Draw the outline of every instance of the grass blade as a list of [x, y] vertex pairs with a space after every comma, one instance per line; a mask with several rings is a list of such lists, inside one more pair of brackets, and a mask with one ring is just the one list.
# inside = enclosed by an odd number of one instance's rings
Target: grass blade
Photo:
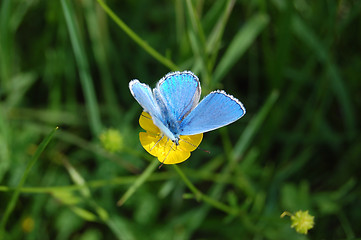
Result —
[[11, 66], [12, 60], [11, 54], [12, 48], [11, 44], [12, 38], [11, 40], [12, 35], [10, 31], [9, 21], [11, 13], [12, 4], [12, 0], [5, 0], [1, 2], [0, 13], [0, 60], [1, 58], [0, 65], [0, 77], [1, 75], [0, 82], [4, 85], [2, 86], [7, 86], [7, 85], [10, 80], [12, 69], [12, 64]]
[[115, 113], [120, 120], [121, 118], [121, 114], [117, 105], [117, 95], [115, 91], [114, 84], [112, 81], [112, 71], [108, 59], [107, 55], [109, 54], [110, 45], [108, 28], [107, 17], [106, 13], [102, 11], [100, 6], [92, 0], [82, 1], [85, 9], [84, 13], [86, 21], [89, 31], [89, 36], [92, 43], [91, 44], [100, 74], [103, 94], [105, 98], [106, 106], [109, 112]]
[[78, 36], [79, 31], [74, 16], [73, 10], [69, 4], [68, 0], [61, 0], [61, 3], [64, 14], [70, 37], [71, 42], [76, 60], [79, 70], [80, 78], [85, 98], [87, 110], [90, 120], [90, 126], [92, 131], [95, 136], [99, 135], [102, 129], [98, 105], [94, 88], [84, 48], [79, 35]]
[[278, 91], [274, 90], [270, 95], [266, 101], [262, 108], [258, 113], [250, 122], [250, 123], [245, 130], [242, 135], [239, 139], [234, 148], [232, 156], [232, 161], [234, 161], [240, 157], [244, 152], [250, 144], [252, 139], [261, 126], [265, 119], [267, 115], [270, 111], [274, 105], [279, 95]]
[[215, 70], [214, 74], [213, 83], [212, 81], [213, 86], [219, 82], [227, 73], [232, 66], [239, 60], [244, 53], [251, 45], [267, 24], [268, 24], [269, 20], [268, 16], [264, 14], [258, 14], [251, 18], [244, 26], [236, 35], [233, 39], [219, 63]]
[[199, 37], [198, 41], [202, 49], [205, 44], [205, 39], [203, 29], [199, 19], [199, 16], [197, 15], [197, 11], [195, 10], [191, 1], [190, 0], [186, 0], [187, 10], [191, 28], [195, 35]]
[[319, 40], [316, 36], [306, 24], [298, 17], [294, 17], [292, 24], [292, 28], [297, 36], [309, 46], [317, 56], [320, 62], [325, 65], [325, 70], [328, 74], [331, 81], [332, 88], [339, 102], [342, 107], [341, 108], [344, 114], [344, 121], [345, 129], [347, 129], [348, 136], [351, 137], [356, 131], [355, 116], [352, 102], [346, 89], [345, 82], [341, 77], [339, 72], [336, 66], [332, 61], [327, 51], [324, 46]]
[[174, 71], [179, 69], [177, 65], [176, 65], [169, 59], [168, 59], [162, 55], [153, 48], [145, 41], [141, 38], [122, 21], [108, 6], [105, 2], [101, 0], [97, 0], [100, 5], [109, 16], [126, 34], [135, 42], [158, 61], [170, 69]]
[[193, 185], [193, 184], [187, 177], [183, 172], [177, 165], [172, 165], [188, 188], [191, 190], [195, 197], [197, 201], [203, 201], [215, 208], [220, 210], [230, 215], [241, 215], [243, 214], [240, 209], [234, 208], [231, 207], [215, 199], [204, 194]]
[[213, 69], [216, 59], [218, 55], [224, 31], [225, 28], [230, 15], [233, 9], [235, 2], [235, 0], [228, 0], [223, 12], [219, 18], [217, 22], [208, 38], [207, 43], [206, 50], [207, 54], [210, 54], [210, 62], [209, 64], [211, 69]]
[[56, 127], [56, 128], [52, 130], [46, 138], [41, 142], [31, 160], [29, 161], [27, 166], [18, 185], [14, 191], [14, 192], [7, 206], [4, 214], [0, 224], [0, 240], [4, 235], [5, 231], [5, 227], [8, 219], [14, 209], [15, 206], [20, 193], [20, 190], [24, 184], [29, 173], [31, 169], [34, 165], [38, 159], [40, 155], [45, 149], [48, 144], [49, 143], [58, 127]]
[[124, 204], [135, 192], [151, 175], [154, 171], [159, 165], [159, 162], [155, 160], [151, 162], [151, 163], [142, 174], [141, 174], [124, 194], [121, 198], [117, 203], [118, 206], [120, 206]]

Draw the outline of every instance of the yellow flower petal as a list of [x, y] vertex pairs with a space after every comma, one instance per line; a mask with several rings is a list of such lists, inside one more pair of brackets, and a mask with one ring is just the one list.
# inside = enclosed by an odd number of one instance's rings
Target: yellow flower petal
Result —
[[143, 111], [139, 119], [139, 123], [141, 127], [142, 128], [147, 131], [154, 133], [161, 133], [159, 129], [153, 122], [152, 118], [148, 113], [144, 112]]
[[[176, 146], [175, 143], [173, 147], [172, 145], [172, 150], [168, 153], [167, 154], [162, 156], [158, 156], [158, 160], [164, 164], [175, 164], [180, 163], [186, 160], [190, 157], [190, 152], [188, 151], [183, 151], [178, 148], [180, 146]], [[168, 150], [169, 152], [169, 149]]]
[[300, 211], [302, 210], [298, 211], [295, 213], [296, 214], [291, 216], [292, 223], [291, 227], [294, 228], [295, 228], [296, 231], [303, 234], [307, 234], [308, 230], [312, 229], [314, 225], [314, 216], [313, 216], [308, 213], [308, 209], [307, 211]]
[[179, 146], [182, 150], [193, 151], [199, 146], [202, 140], [203, 136], [202, 132], [201, 134], [191, 135], [184, 136], [180, 136]]
[[[140, 132], [139, 135], [139, 137], [141, 144], [146, 151], [156, 157], [160, 154], [159, 147], [160, 141], [165, 141], [162, 139], [160, 134], [155, 134], [147, 132]], [[157, 143], [158, 147], [156, 145]]]
[[149, 114], [143, 112], [139, 120], [140, 126], [148, 132], [139, 132], [139, 136], [141, 144], [147, 152], [154, 156], [156, 156], [161, 163], [166, 164], [174, 164], [179, 163], [184, 161], [190, 157], [190, 152], [195, 150], [201, 142], [204, 134], [200, 134], [188, 136], [180, 136], [179, 145], [177, 145], [162, 134], [158, 128], [154, 124]]

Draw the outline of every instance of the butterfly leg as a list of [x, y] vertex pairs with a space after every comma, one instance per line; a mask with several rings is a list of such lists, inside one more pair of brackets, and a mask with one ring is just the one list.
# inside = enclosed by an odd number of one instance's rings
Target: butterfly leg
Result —
[[153, 119], [151, 117], [147, 117], [147, 116], [143, 114], [145, 112], [142, 112], [141, 116], [147, 119]]
[[166, 156], [162, 162], [161, 163], [159, 167], [157, 168], [160, 169], [163, 165], [164, 163], [171, 151], [172, 150], [174, 150], [173, 147], [175, 143], [173, 141], [172, 145], [171, 145], [169, 150]]
[[159, 139], [155, 144], [150, 150], [151, 152], [154, 148], [155, 147], [156, 147], [159, 142], [163, 139], [164, 135], [162, 135], [160, 139], [159, 137]]
[[190, 142], [187, 141], [183, 139], [180, 139], [180, 141], [183, 141], [196, 148], [197, 149], [201, 150], [207, 153], [211, 153], [209, 152], [211, 151], [203, 149], [195, 145]]

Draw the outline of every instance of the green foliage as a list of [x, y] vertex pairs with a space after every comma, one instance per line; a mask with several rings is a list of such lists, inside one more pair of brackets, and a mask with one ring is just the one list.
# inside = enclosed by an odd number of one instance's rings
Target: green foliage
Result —
[[[361, 203], [360, 171], [361, 141], [359, 124], [361, 115], [360, 46], [361, 2], [356, 0], [326, 1], [286, 0], [260, 1], [206, 1], [184, 0], [164, 1], [64, 0], [42, 1], [1, 0], [0, 9], [0, 239], [270, 239], [353, 239], [361, 236], [359, 207]], [[219, 130], [205, 134], [200, 147], [211, 152], [195, 151], [186, 162], [173, 166], [162, 166], [142, 149], [138, 135], [140, 128], [138, 122], [141, 109], [129, 92], [128, 82], [135, 77], [153, 86], [164, 74], [177, 70], [191, 70], [200, 78], [204, 95], [215, 89], [224, 89], [244, 103], [248, 113], [239, 121]], [[307, 235], [301, 235], [291, 228], [290, 219], [279, 217], [285, 211], [295, 213], [301, 210], [314, 216], [315, 224]], [[100, 137], [108, 128], [116, 133], [121, 146], [117, 147], [108, 135]]]

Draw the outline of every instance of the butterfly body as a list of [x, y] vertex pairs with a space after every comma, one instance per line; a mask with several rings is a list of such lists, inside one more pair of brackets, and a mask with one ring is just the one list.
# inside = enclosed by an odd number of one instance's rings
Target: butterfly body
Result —
[[161, 79], [153, 90], [147, 85], [136, 79], [129, 82], [129, 87], [133, 96], [143, 108], [145, 112], [149, 113], [155, 125], [159, 128], [163, 135], [167, 137], [177, 145], [179, 144], [180, 136], [190, 135], [194, 135], [210, 131], [227, 125], [241, 118], [246, 112], [241, 102], [232, 96], [221, 90], [217, 90], [210, 93], [199, 102], [201, 91], [200, 83], [197, 76], [189, 71], [177, 72], [169, 73]]

